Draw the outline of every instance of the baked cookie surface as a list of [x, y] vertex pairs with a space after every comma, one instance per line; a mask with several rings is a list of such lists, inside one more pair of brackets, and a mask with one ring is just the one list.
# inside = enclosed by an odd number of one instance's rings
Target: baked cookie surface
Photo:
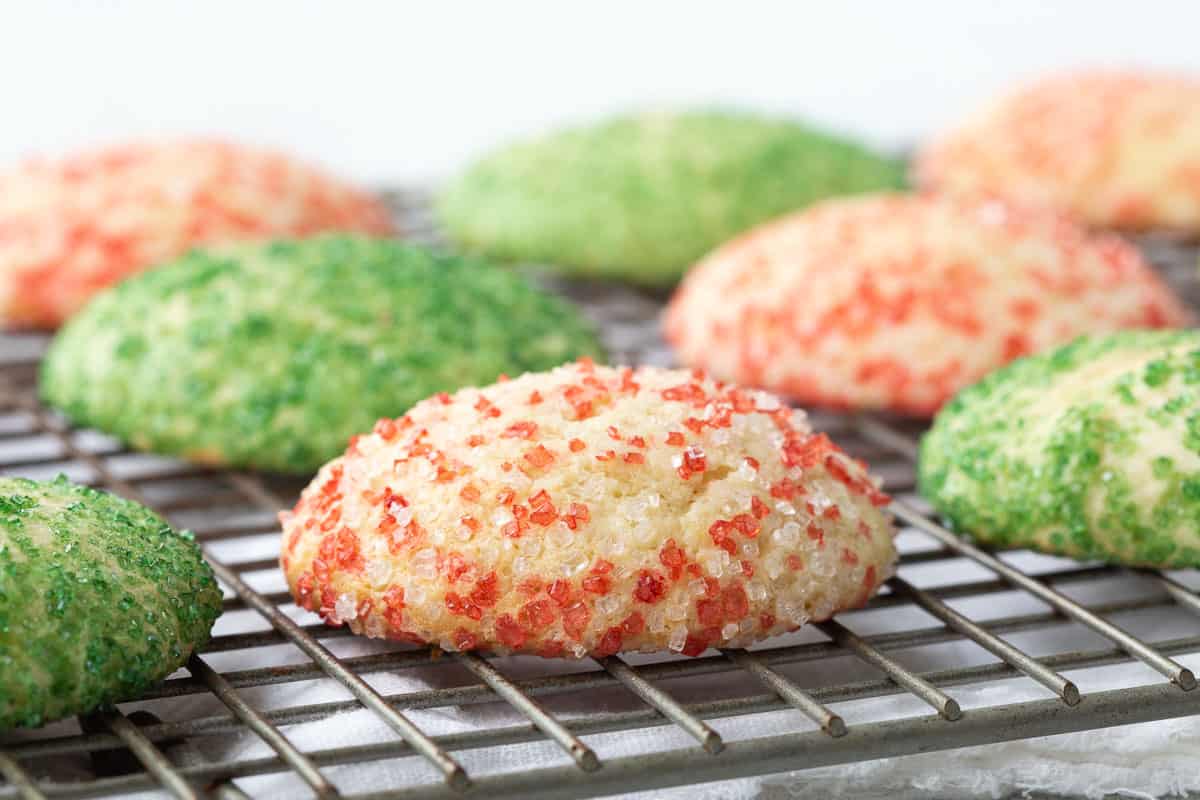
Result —
[[425, 400], [400, 419], [384, 419], [320, 472], [292, 512], [284, 513], [282, 566], [298, 604], [361, 634], [431, 643], [448, 650], [486, 649], [571, 657], [600, 656], [627, 650], [672, 650], [695, 656], [708, 647], [745, 644], [863, 604], [892, 571], [896, 556], [891, 521], [880, 507], [888, 501], [862, 465], [846, 456], [822, 434], [812, 433], [802, 412], [792, 412], [767, 393], [745, 391], [683, 370], [605, 368], [584, 361], [547, 372]]
[[84, 713], [101, 705], [132, 698], [182, 665], [194, 650], [204, 644], [221, 609], [221, 592], [190, 535], [176, 532], [151, 511], [135, 503], [59, 479], [48, 483], [0, 476], [0, 729], [38, 725], [73, 713]]
[[513, 272], [383, 239], [323, 234], [306, 240], [234, 245], [191, 253], [172, 264], [137, 276], [101, 294], [57, 335], [43, 364], [41, 390], [44, 399], [77, 422], [108, 432], [137, 448], [209, 463], [309, 474], [345, 448], [346, 440], [381, 416], [399, 414], [427, 395], [600, 352], [590, 327], [572, 307], [531, 287]]
[[899, 187], [904, 177], [901, 163], [873, 154], [859, 145], [793, 122], [726, 112], [684, 112], [636, 114], [519, 143], [482, 158], [449, 186], [439, 199], [439, 212], [452, 240], [463, 248], [503, 260], [541, 263], [575, 275], [627, 280], [644, 285], [671, 285], [695, 259], [722, 241], [752, 225], [828, 196]]
[[58, 161], [32, 160], [0, 175], [0, 323], [47, 328], [57, 327], [100, 289], [134, 273], [179, 256], [192, 247], [203, 244], [288, 236], [305, 236], [324, 231], [391, 232], [389, 213], [380, 201], [313, 168], [276, 153], [219, 141], [183, 140], [120, 145], [81, 154]]
[[1073, 557], [1157, 567], [1200, 567], [1200, 332], [1127, 332], [1101, 337], [1085, 337], [1059, 349], [1017, 361], [967, 389], [944, 408], [921, 443], [919, 477], [921, 491], [956, 528], [986, 544], [1001, 547], [1028, 547]]
[[1192, 316], [1131, 245], [1112, 235], [1093, 235], [1058, 215], [1021, 210], [1010, 205], [932, 195], [883, 194], [827, 202], [766, 224], [727, 243], [699, 263], [680, 286], [665, 315], [665, 333], [685, 364], [703, 368], [722, 378], [775, 391], [804, 403], [843, 409], [885, 409], [916, 416], [929, 416], [958, 390], [1014, 358], [1068, 341], [1079, 334], [1137, 327], [1169, 327], [1189, 324]]
[[1200, 79], [1155, 74], [1112, 72], [1081, 72], [1042, 79], [1022, 87], [988, 105], [958, 127], [938, 138], [918, 157], [915, 173], [920, 185], [956, 192], [999, 194], [1025, 203], [1038, 204], [1065, 211], [1094, 226], [1129, 230], [1166, 230], [1200, 235]]

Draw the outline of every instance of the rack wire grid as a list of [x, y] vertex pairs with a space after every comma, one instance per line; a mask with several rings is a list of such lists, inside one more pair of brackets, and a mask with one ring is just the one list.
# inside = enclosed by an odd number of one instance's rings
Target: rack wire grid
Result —
[[[746, 650], [711, 651], [697, 658], [630, 655], [567, 663], [446, 653], [388, 642], [363, 655], [337, 655], [352, 637], [297, 610], [285, 590], [260, 587], [279, 577], [274, 555], [275, 511], [292, 505], [301, 484], [269, 476], [216, 470], [130, 452], [93, 431], [75, 430], [36, 401], [35, 380], [45, 336], [8, 334], [0, 338], [0, 471], [40, 478], [59, 473], [145, 503], [196, 534], [225, 590], [226, 615], [251, 619], [248, 631], [223, 634], [220, 621], [211, 643], [145, 698], [37, 731], [0, 736], [0, 797], [94, 797], [158, 790], [180, 798], [249, 796], [255, 776], [290, 774], [318, 797], [346, 796], [335, 776], [385, 762], [413, 763], [422, 777], [353, 796], [375, 798], [500, 797], [576, 797], [649, 790], [1199, 714], [1195, 674], [1176, 659], [1200, 652], [1200, 581], [1194, 571], [1168, 574], [1073, 562], [1020, 552], [992, 553], [968, 544], [940, 526], [913, 491], [918, 424], [875, 416], [813, 415], [813, 421], [885, 478], [900, 527], [901, 568], [866, 608]], [[670, 364], [656, 325], [662, 299], [617, 286], [582, 285], [541, 277], [583, 305], [599, 325], [616, 362]], [[301, 748], [289, 737], [294, 726], [365, 708], [393, 734], [361, 745]], [[501, 703], [521, 720], [496, 727], [478, 723], [430, 736], [411, 720], [417, 710], [483, 709]], [[1175, 286], [1194, 304], [1200, 299], [1194, 250], [1167, 238], [1141, 243]], [[438, 235], [423, 192], [390, 195], [407, 235], [437, 245]], [[198, 759], [197, 742], [238, 736], [258, 737], [269, 756]], [[1133, 685], [1092, 691], [1081, 678], [1089, 668], [1139, 662], [1146, 667]], [[1019, 702], [961, 704], [967, 688], [1021, 682], [1041, 694]], [[1143, 611], [1179, 613], [1193, 635], [1157, 639], [1139, 625]], [[440, 678], [421, 689], [390, 693], [374, 687], [376, 677], [434, 668]], [[604, 742], [649, 731], [660, 746], [606, 757]], [[534, 741], [552, 752], [536, 766], [502, 758], [507, 748]], [[872, 719], [854, 711], [907, 695], [909, 711]], [[329, 684], [344, 689], [341, 700], [307, 703], [304, 687]], [[257, 703], [256, 689], [291, 685], [293, 702]], [[1078, 642], [1082, 632], [1089, 646], [1060, 650], [1045, 641]], [[1020, 637], [1041, 634], [1034, 656]]]

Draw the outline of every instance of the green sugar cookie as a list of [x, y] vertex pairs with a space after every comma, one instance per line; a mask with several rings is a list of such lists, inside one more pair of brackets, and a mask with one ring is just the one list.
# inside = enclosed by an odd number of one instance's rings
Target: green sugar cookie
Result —
[[112, 433], [135, 447], [209, 463], [305, 474], [344, 450], [348, 439], [384, 416], [397, 416], [428, 395], [540, 369], [601, 351], [589, 327], [573, 307], [534, 289], [513, 272], [387, 240], [347, 236], [325, 236], [299, 241], [281, 241], [192, 252], [173, 264], [137, 276], [100, 295], [59, 333], [44, 363], [41, 388], [44, 398], [75, 421]]
[[700, 111], [629, 116], [512, 145], [478, 161], [442, 194], [437, 208], [452, 240], [463, 248], [503, 260], [545, 263], [564, 272], [587, 276], [623, 279], [646, 285], [669, 285], [679, 278], [691, 263], [732, 236], [756, 224], [827, 197], [901, 187], [904, 168], [900, 162], [881, 157], [851, 142], [794, 122], [728, 112]]
[[195, 649], [207, 642], [212, 624], [221, 611], [221, 593], [190, 534], [176, 532], [151, 511], [135, 503], [59, 479], [48, 483], [0, 476], [0, 730], [21, 726], [36, 726], [67, 715], [86, 712], [104, 704], [131, 699], [181, 666]]
[[1078, 558], [1167, 568], [1200, 566], [1200, 331], [1132, 332], [1079, 339], [1069, 345], [1015, 362], [960, 393], [938, 416], [920, 446], [919, 482], [922, 493], [958, 529], [985, 544], [1000, 547], [1027, 547]]

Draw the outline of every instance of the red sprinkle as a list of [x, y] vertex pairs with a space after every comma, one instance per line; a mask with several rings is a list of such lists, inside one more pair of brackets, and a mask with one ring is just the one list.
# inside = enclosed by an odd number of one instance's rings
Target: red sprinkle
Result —
[[580, 639], [591, 617], [591, 612], [587, 605], [580, 600], [563, 609], [563, 627], [565, 632], [574, 639]]
[[452, 640], [458, 651], [468, 651], [478, 648], [478, 640], [476, 636], [464, 628], [460, 627], [453, 632], [452, 636]]
[[519, 421], [513, 423], [507, 427], [501, 435], [504, 438], [518, 438], [527, 440], [533, 438], [536, 434], [538, 429], [538, 425], [531, 421]]
[[621, 627], [624, 633], [632, 636], [640, 633], [644, 630], [645, 624], [644, 619], [640, 612], [634, 611], [621, 623]]
[[747, 538], [753, 538], [757, 537], [761, 529], [761, 524], [755, 517], [748, 514], [739, 514], [731, 520], [733, 526]]
[[403, 587], [393, 586], [386, 591], [383, 596], [384, 609], [383, 616], [389, 627], [396, 631], [403, 628], [404, 591]]
[[682, 551], [677, 545], [673, 538], [669, 538], [660, 550], [659, 557], [660, 562], [666, 567], [672, 580], [678, 580], [682, 575], [686, 559]]
[[702, 387], [695, 383], [689, 383], [679, 385], [662, 390], [661, 394], [664, 399], [670, 401], [686, 402], [699, 406], [704, 404], [708, 398]]
[[546, 491], [542, 490], [529, 499], [531, 512], [529, 516], [530, 521], [544, 527], [553, 523], [558, 518], [557, 511]]
[[470, 565], [460, 553], [454, 552], [446, 557], [444, 567], [445, 575], [448, 581], [452, 583], [456, 581], [466, 573], [472, 569]]
[[739, 583], [722, 590], [721, 599], [726, 622], [739, 622], [749, 614], [749, 601], [744, 589]]
[[496, 619], [495, 626], [497, 637], [501, 643], [513, 649], [518, 649], [522, 647], [528, 638], [525, 628], [514, 619], [511, 615], [506, 613], [501, 615]]
[[714, 544], [732, 555], [736, 554], [737, 546], [732, 537], [732, 532], [733, 528], [731, 522], [724, 520], [717, 520], [710, 527], [708, 532]]
[[540, 631], [553, 623], [557, 615], [554, 605], [550, 601], [542, 599], [529, 602], [520, 608], [519, 617], [522, 626], [532, 632]]
[[470, 595], [470, 600], [477, 605], [484, 607], [492, 607], [497, 601], [499, 596], [498, 587], [498, 579], [495, 571], [493, 571], [476, 582], [475, 587]]
[[770, 512], [769, 508], [756, 496], [753, 496], [751, 502], [751, 511], [754, 517], [760, 520], [766, 517]]
[[623, 629], [619, 626], [613, 626], [608, 629], [597, 646], [592, 655], [598, 658], [609, 656], [618, 652], [621, 648], [623, 637]]
[[313, 607], [312, 584], [312, 577], [311, 573], [306, 572], [296, 580], [296, 604], [301, 607], [311, 611]]
[[398, 429], [395, 420], [387, 418], [378, 419], [372, 431], [379, 435], [386, 441], [391, 441], [397, 435]]
[[853, 493], [866, 496], [871, 503], [877, 507], [888, 504], [892, 498], [879, 490], [866, 476], [854, 476], [840, 459], [833, 454], [829, 454], [825, 459], [826, 468], [834, 478], [840, 481]]
[[542, 644], [536, 653], [545, 658], [558, 658], [562, 656], [565, 651], [565, 646], [561, 641], [555, 640], [551, 640]]
[[682, 456], [682, 462], [676, 471], [683, 480], [687, 480], [694, 474], [699, 474], [705, 472], [707, 467], [706, 458], [702, 450], [694, 445], [684, 450]]
[[[688, 656], [698, 656], [708, 648], [708, 643], [709, 639], [704, 636], [700, 636], [689, 634], [685, 641], [682, 653]], [[712, 636], [713, 640], [719, 638], [719, 630], [717, 630], [716, 635]], [[710, 630], [707, 630], [703, 633], [707, 634]]]
[[590, 521], [590, 513], [588, 508], [585, 504], [573, 502], [569, 504], [566, 514], [563, 515], [563, 519], [568, 528], [575, 531], [580, 525]]
[[547, 590], [548, 596], [560, 607], [564, 607], [570, 600], [572, 593], [569, 582], [563, 579], [557, 579], [550, 584]]
[[795, 438], [790, 438], [784, 443], [783, 448], [784, 461], [787, 466], [808, 469], [822, 462], [827, 455], [837, 450], [836, 446], [831, 441], [825, 433], [817, 433], [801, 439]]
[[599, 595], [606, 595], [611, 591], [612, 583], [608, 577], [603, 575], [589, 575], [583, 579], [582, 584], [584, 591]]
[[470, 602], [465, 598], [454, 592], [448, 592], [445, 596], [444, 602], [448, 610], [453, 614], [459, 616], [464, 616], [477, 621], [482, 618], [482, 609], [477, 605]]
[[721, 625], [723, 618], [723, 610], [722, 605], [719, 601], [707, 599], [699, 599], [696, 604], [698, 619], [702, 625], [709, 626]]
[[633, 595], [637, 600], [647, 603], [658, 603], [666, 593], [666, 580], [663, 574], [643, 569], [639, 571]]

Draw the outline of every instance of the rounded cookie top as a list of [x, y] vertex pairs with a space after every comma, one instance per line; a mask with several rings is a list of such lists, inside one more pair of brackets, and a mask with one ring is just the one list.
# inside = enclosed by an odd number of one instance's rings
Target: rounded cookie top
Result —
[[0, 172], [0, 323], [54, 328], [83, 305], [98, 290], [126, 276], [178, 256], [197, 244], [286, 236], [304, 236], [331, 230], [389, 233], [392, 226], [383, 203], [308, 166], [277, 153], [212, 140], [183, 140], [127, 144], [79, 154], [59, 161], [32, 160], [8, 172]]
[[892, 523], [879, 506], [888, 502], [866, 470], [769, 394], [743, 390], [688, 371], [597, 367], [588, 361], [423, 401], [398, 420], [384, 419], [320, 472], [292, 512], [283, 514], [283, 568], [298, 604], [362, 634], [432, 643], [449, 650], [486, 649], [581, 657], [630, 650], [672, 650], [695, 656], [707, 647], [743, 645], [862, 604], [891, 573], [895, 557]]
[[719, 377], [768, 388], [807, 403], [850, 409], [886, 409], [919, 416], [930, 415], [959, 389], [1018, 356], [1068, 341], [1080, 333], [1188, 324], [1191, 315], [1131, 246], [1110, 235], [1092, 235], [1057, 215], [1022, 210], [993, 201], [964, 200], [944, 196], [887, 194], [829, 202], [775, 221], [735, 239], [701, 261], [679, 289], [666, 314], [665, 331], [684, 363], [704, 368]]
[[190, 253], [173, 264], [134, 277], [103, 293], [58, 333], [43, 365], [41, 388], [44, 398], [76, 421], [112, 433], [136, 447], [206, 462], [309, 474], [343, 449], [348, 438], [381, 416], [399, 414], [426, 395], [554, 364], [600, 350], [590, 328], [572, 307], [531, 287], [515, 273], [389, 240], [325, 234], [304, 240], [235, 245]]
[[0, 729], [36, 725], [71, 714], [84, 713], [104, 704], [132, 698], [182, 665], [193, 651], [207, 641], [212, 624], [221, 611], [221, 593], [190, 535], [176, 532], [151, 511], [135, 503], [59, 479], [50, 483], [0, 476]]
[[987, 192], [1063, 210], [1092, 225], [1131, 230], [1162, 229], [1200, 233], [1200, 79], [1142, 73], [1082, 72], [1046, 78], [1030, 83], [997, 100], [931, 144], [919, 157], [915, 176], [922, 185], [958, 192]]
[[643, 113], [553, 134], [507, 147], [478, 161], [441, 195], [439, 212], [452, 238], [461, 246], [507, 260], [545, 263], [563, 271], [588, 276], [617, 278], [650, 285], [670, 285], [697, 258], [723, 240], [752, 225], [825, 197], [901, 186], [903, 169], [899, 162], [877, 156], [858, 145], [798, 123], [743, 114], [716, 112]]
[[1107, 336], [1085, 337], [1059, 349], [1017, 361], [964, 391], [943, 409], [921, 444], [919, 476], [921, 492], [960, 530], [992, 546], [1030, 547], [1073, 557], [1159, 567], [1200, 567], [1200, 337], [1192, 330], [1173, 332], [1125, 332]]

